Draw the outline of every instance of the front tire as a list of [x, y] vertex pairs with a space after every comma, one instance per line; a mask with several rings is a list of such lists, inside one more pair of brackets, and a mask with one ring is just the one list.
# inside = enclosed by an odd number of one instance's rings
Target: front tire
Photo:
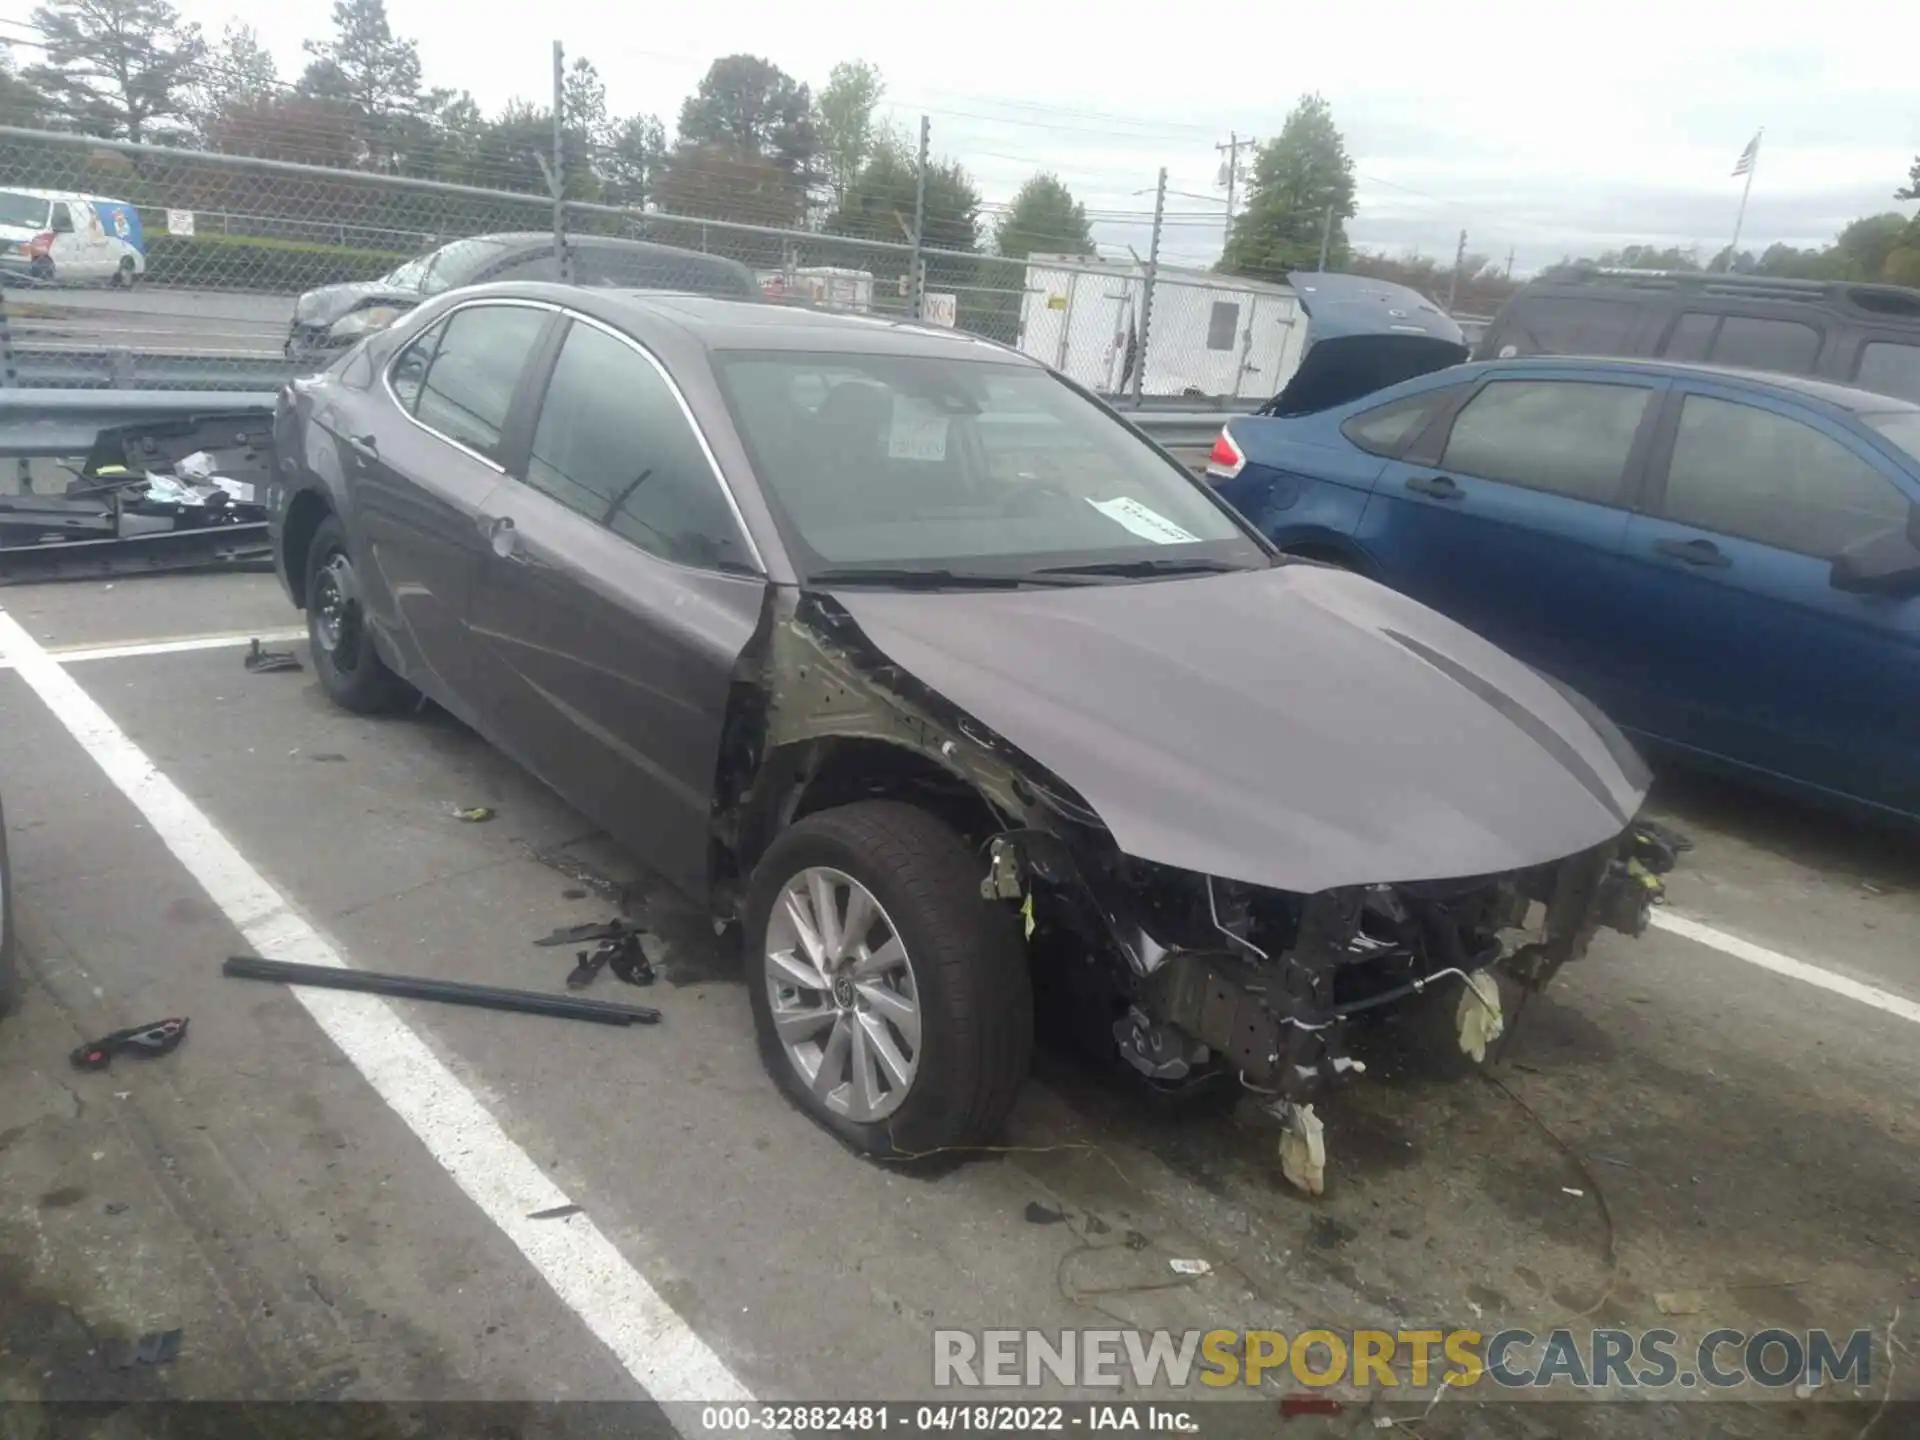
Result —
[[983, 869], [954, 830], [923, 810], [896, 802], [872, 801], [821, 812], [796, 823], [774, 842], [754, 872], [747, 907], [749, 986], [762, 1059], [778, 1086], [809, 1116], [864, 1154], [902, 1158], [990, 1143], [996, 1138], [1028, 1072], [1033, 1040], [1033, 1000], [1025, 957], [1010, 908], [979, 893]]
[[336, 704], [353, 713], [374, 714], [393, 710], [406, 698], [407, 688], [381, 661], [367, 626], [359, 582], [343, 525], [336, 516], [329, 516], [317, 527], [308, 551], [305, 590], [310, 653], [323, 689]]

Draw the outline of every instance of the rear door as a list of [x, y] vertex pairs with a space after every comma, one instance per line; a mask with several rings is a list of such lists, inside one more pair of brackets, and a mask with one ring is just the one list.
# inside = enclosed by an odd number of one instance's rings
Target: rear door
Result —
[[84, 209], [78, 202], [62, 199], [52, 203], [49, 224], [53, 236], [50, 251], [56, 281], [78, 282], [95, 277], [88, 252], [83, 222], [86, 217]]
[[1649, 376], [1577, 371], [1546, 375], [1522, 371], [1483, 383], [1450, 417], [1444, 416], [1381, 472], [1360, 523], [1358, 539], [1377, 564], [1379, 578], [1481, 633], [1513, 654], [1576, 687], [1606, 709], [1615, 696], [1620, 550], [1634, 480], [1651, 439], [1652, 419], [1665, 382]]
[[360, 569], [366, 607], [392, 645], [406, 674], [441, 698], [468, 704], [472, 671], [466, 616], [483, 540], [479, 523], [482, 503], [499, 484], [514, 431], [515, 404], [523, 374], [555, 313], [552, 307], [498, 302], [461, 306], [410, 343], [391, 363], [382, 381], [319, 417], [335, 434], [362, 555]]
[[766, 589], [761, 567], [712, 458], [665, 369], [635, 341], [575, 316], [557, 350], [524, 451], [485, 502], [490, 543], [472, 608], [485, 710], [501, 744], [634, 850], [643, 863], [696, 894], [706, 886], [712, 799], [722, 723], [736, 663], [759, 622]]
[[1703, 380], [1676, 383], [1653, 459], [1646, 511], [1628, 525], [1624, 547], [1634, 572], [1634, 722], [1664, 740], [1856, 797], [1920, 811], [1920, 598], [1851, 594], [1832, 588], [1831, 560], [1841, 549], [1906, 525], [1913, 502], [1889, 460], [1822, 413]]

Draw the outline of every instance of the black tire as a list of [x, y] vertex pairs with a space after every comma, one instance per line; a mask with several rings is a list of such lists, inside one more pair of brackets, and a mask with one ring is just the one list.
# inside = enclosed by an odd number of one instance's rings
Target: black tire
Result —
[[[381, 660], [366, 628], [353, 577], [354, 561], [343, 525], [336, 516], [329, 516], [317, 527], [308, 550], [304, 590], [311, 658], [323, 689], [336, 704], [353, 713], [376, 714], [394, 710], [407, 699], [409, 689]], [[337, 613], [327, 610], [337, 597], [340, 608]]]
[[134, 260], [130, 257], [122, 257], [112, 281], [114, 287], [132, 289], [137, 278]]
[[[994, 1142], [1028, 1074], [1033, 1046], [1033, 1002], [1029, 970], [1011, 906], [981, 898], [984, 865], [945, 822], [902, 802], [870, 801], [821, 812], [796, 823], [776, 839], [756, 868], [749, 890], [745, 933], [748, 983], [762, 1059], [776, 1083], [809, 1116], [862, 1153], [903, 1159]], [[861, 1123], [835, 1113], [809, 1089], [776, 1034], [765, 960], [769, 919], [783, 888], [800, 872], [819, 865], [837, 870], [868, 888], [907, 950], [920, 1011], [921, 1037], [913, 1080], [898, 1108], [878, 1121]]]

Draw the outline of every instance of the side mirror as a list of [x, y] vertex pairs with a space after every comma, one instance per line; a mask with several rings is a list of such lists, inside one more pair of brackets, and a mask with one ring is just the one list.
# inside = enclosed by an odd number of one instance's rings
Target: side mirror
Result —
[[1850, 593], [1902, 596], [1920, 594], [1920, 507], [1916, 507], [1905, 530], [1890, 530], [1857, 543], [1838, 554], [1831, 563], [1830, 582], [1833, 588]]
[[53, 233], [74, 233], [75, 228], [70, 214], [63, 211], [54, 213], [51, 229]]

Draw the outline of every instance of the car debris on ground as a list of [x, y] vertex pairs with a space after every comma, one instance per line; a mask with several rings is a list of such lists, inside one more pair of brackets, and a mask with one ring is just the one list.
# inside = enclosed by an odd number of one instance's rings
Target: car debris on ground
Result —
[[389, 974], [342, 967], [277, 961], [251, 956], [232, 956], [223, 964], [223, 973], [229, 977], [257, 979], [379, 994], [402, 998], [432, 1000], [496, 1010], [552, 1016], [618, 1026], [659, 1023], [661, 1011], [646, 1007], [424, 977]]
[[291, 651], [271, 651], [264, 649], [259, 638], [253, 638], [243, 662], [245, 669], [255, 673], [268, 673], [278, 671], [299, 671], [302, 667], [300, 661]]
[[179, 1356], [184, 1340], [184, 1330], [175, 1328], [166, 1331], [144, 1333], [135, 1340], [108, 1342], [102, 1349], [102, 1358], [108, 1369], [115, 1370], [131, 1369], [136, 1363], [149, 1365], [169, 1363]]
[[272, 563], [264, 491], [271, 465], [271, 415], [246, 412], [188, 416], [100, 430], [91, 452], [71, 476], [63, 494], [26, 494], [0, 497], [0, 585], [214, 568], [261, 568]]
[[109, 1069], [113, 1056], [124, 1053], [156, 1058], [177, 1048], [184, 1040], [189, 1022], [187, 1017], [165, 1019], [119, 1030], [82, 1044], [71, 1053], [70, 1060], [76, 1069], [93, 1071]]

